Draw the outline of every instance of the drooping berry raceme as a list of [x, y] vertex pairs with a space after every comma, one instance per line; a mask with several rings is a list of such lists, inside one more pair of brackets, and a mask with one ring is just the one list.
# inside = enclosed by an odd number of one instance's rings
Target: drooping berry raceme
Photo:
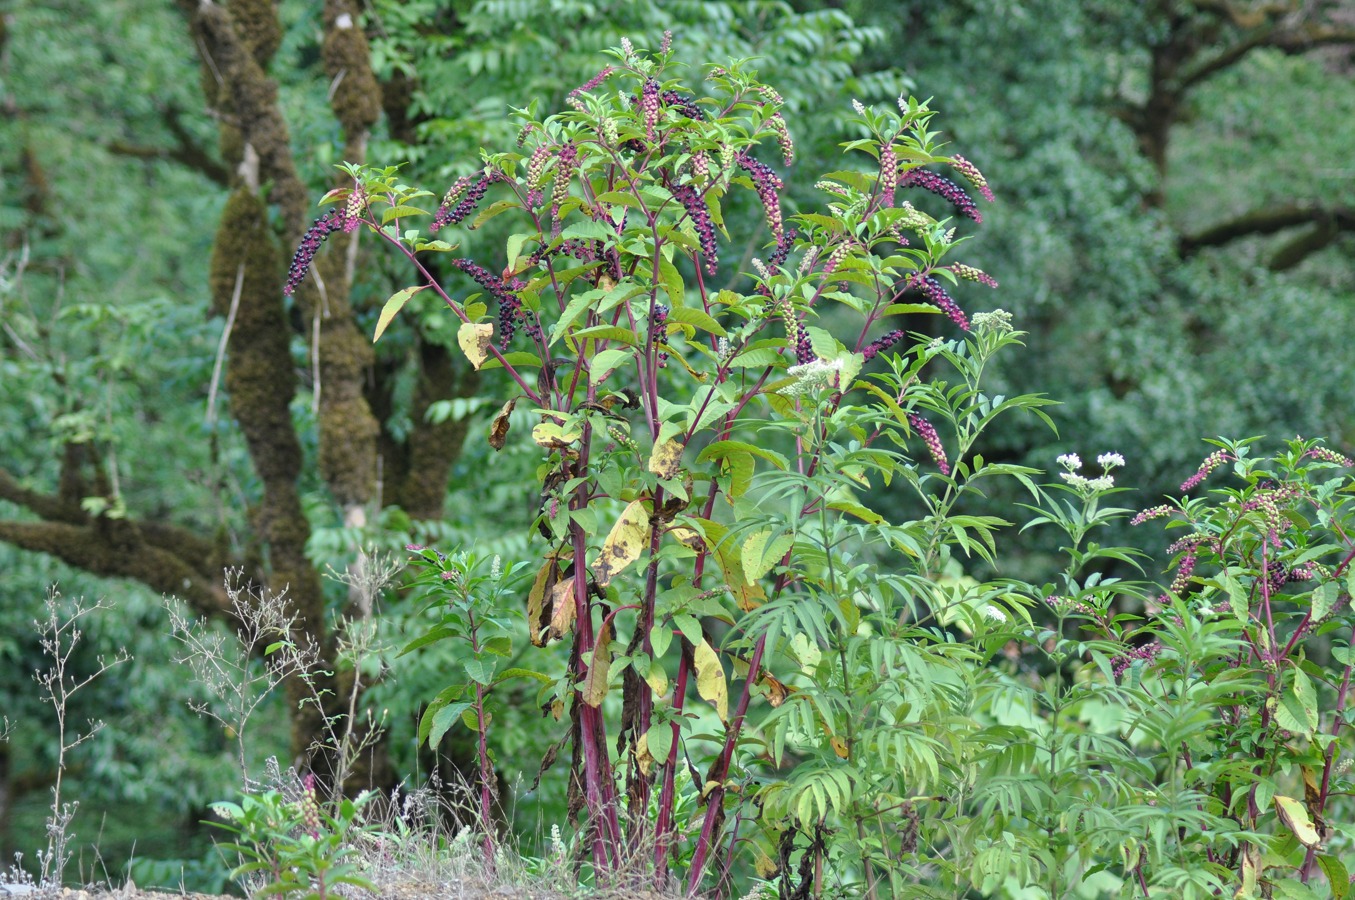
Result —
[[663, 105], [677, 109], [683, 116], [696, 121], [704, 121], [708, 118], [705, 113], [695, 102], [694, 98], [674, 90], [665, 90], [660, 93], [659, 98]]
[[768, 226], [779, 243], [784, 239], [784, 229], [779, 199], [779, 192], [784, 186], [783, 182], [770, 167], [745, 152], [740, 152], [735, 157], [735, 162], [750, 175], [763, 206]]
[[950, 467], [946, 457], [944, 447], [934, 426], [919, 414], [910, 412], [908, 416], [909, 423], [922, 439], [934, 461], [943, 475], [950, 475]]
[[952, 167], [974, 187], [989, 202], [994, 202], [994, 197], [986, 179], [974, 164], [962, 156], [956, 155], [951, 160]]
[[290, 295], [305, 278], [314, 259], [325, 239], [331, 234], [340, 230], [346, 230], [347, 222], [345, 211], [336, 208], [328, 211], [313, 223], [305, 233], [291, 262], [287, 280], [284, 287], [284, 293]]
[[966, 331], [970, 330], [970, 323], [965, 313], [934, 277], [930, 276], [921, 277], [911, 276], [909, 282], [909, 288], [917, 290], [922, 293], [926, 300], [945, 312], [952, 321]]
[[998, 282], [991, 276], [979, 269], [964, 264], [956, 263], [947, 268], [957, 276], [962, 279], [983, 284], [992, 288], [998, 288]]
[[1325, 447], [1316, 447], [1307, 451], [1304, 456], [1346, 467], [1355, 467], [1355, 461], [1348, 457], [1335, 451]]
[[890, 348], [906, 337], [906, 332], [900, 328], [887, 333], [873, 341], [863, 349], [862, 354], [865, 360], [869, 361]]
[[462, 176], [452, 185], [429, 226], [429, 232], [435, 232], [445, 225], [458, 224], [474, 211], [485, 194], [493, 178], [490, 174], [485, 173], [473, 182], [470, 176]]
[[715, 227], [711, 218], [710, 211], [701, 195], [689, 184], [670, 186], [670, 193], [683, 207], [690, 218], [699, 240], [705, 269], [710, 276], [716, 274], [718, 259], [718, 246]]
[[515, 280], [507, 284], [487, 270], [470, 259], [461, 258], [452, 260], [452, 265], [468, 275], [499, 303], [500, 346], [505, 348], [516, 332], [518, 326], [526, 317], [521, 301], [515, 292], [525, 286], [519, 281]]
[[919, 187], [953, 203], [959, 212], [977, 223], [982, 223], [982, 216], [972, 198], [954, 181], [924, 169], [916, 168], [903, 174], [899, 180], [899, 187]]
[[1214, 469], [1226, 462], [1232, 461], [1235, 457], [1227, 451], [1221, 449], [1212, 453], [1206, 458], [1197, 471], [1180, 486], [1181, 491], [1188, 491], [1200, 484]]

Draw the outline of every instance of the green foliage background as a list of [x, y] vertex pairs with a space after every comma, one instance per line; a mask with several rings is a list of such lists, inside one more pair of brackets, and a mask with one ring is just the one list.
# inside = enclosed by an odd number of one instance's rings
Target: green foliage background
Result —
[[[1216, 435], [1322, 436], [1349, 452], [1355, 281], [1348, 234], [1287, 272], [1265, 268], [1281, 237], [1255, 237], [1181, 259], [1179, 237], [1250, 209], [1292, 203], [1355, 204], [1355, 180], [1346, 151], [1355, 139], [1355, 86], [1348, 54], [1258, 51], [1195, 89], [1173, 136], [1165, 175], [1145, 159], [1115, 105], [1147, 90], [1149, 51], [1161, 31], [1154, 4], [1049, 0], [1021, 7], [996, 0], [813, 3], [549, 0], [374, 0], [367, 21], [379, 78], [418, 75], [408, 103], [414, 125], [379, 133], [372, 158], [409, 160], [411, 181], [433, 184], [480, 167], [479, 147], [508, 144], [516, 131], [505, 110], [535, 97], [548, 110], [602, 65], [597, 51], [626, 37], [652, 47], [672, 28], [679, 57], [691, 63], [757, 55], [761, 77], [783, 92], [801, 156], [794, 172], [823, 172], [847, 131], [850, 99], [887, 104], [901, 92], [932, 98], [954, 140], [985, 172], [999, 197], [968, 259], [1003, 282], [993, 302], [1013, 311], [1030, 349], [994, 374], [994, 393], [1043, 392], [1059, 400], [1057, 438], [1032, 421], [1002, 430], [986, 454], [1047, 469], [1058, 452], [1118, 450], [1129, 460], [1120, 482], [1138, 486], [1143, 505], [1173, 489], [1206, 452], [1199, 438]], [[222, 321], [206, 317], [206, 265], [224, 191], [197, 170], [128, 149], [175, 147], [171, 120], [210, 154], [216, 128], [204, 114], [197, 64], [178, 8], [140, 0], [11, 0], [1, 6], [0, 137], [0, 466], [35, 488], [55, 479], [62, 437], [88, 431], [106, 449], [127, 508], [220, 534], [232, 548], [248, 543], [248, 503], [258, 491], [241, 439], [223, 411], [207, 425], [207, 395]], [[42, 785], [51, 750], [29, 675], [40, 659], [29, 627], [50, 582], [69, 595], [109, 596], [120, 613], [102, 618], [92, 648], [129, 647], [139, 662], [98, 687], [89, 706], [113, 726], [82, 751], [71, 791], [85, 802], [81, 837], [93, 841], [100, 809], [133, 814], [110, 819], [100, 838], [106, 863], [130, 856], [198, 857], [205, 851], [141, 831], [138, 821], [193, 822], [233, 785], [229, 743], [185, 709], [159, 599], [135, 583], [100, 581], [42, 557], [0, 545], [0, 700], [18, 726], [5, 774], [11, 785]], [[511, 554], [535, 511], [520, 489], [535, 465], [526, 447], [496, 455], [473, 436], [452, 475], [449, 521], [421, 525], [420, 541], [454, 544], [478, 538], [481, 552]], [[303, 173], [321, 194], [342, 151], [336, 127], [326, 116], [318, 2], [283, 0], [284, 42], [274, 66]], [[379, 698], [395, 710], [396, 760], [412, 772], [414, 712], [439, 687], [436, 661], [408, 660]], [[311, 466], [304, 480], [315, 562], [343, 568], [350, 539]], [[536, 710], [521, 707], [498, 733], [503, 768], [534, 774]], [[0, 853], [33, 850], [46, 791], [31, 789], [0, 822]], [[357, 288], [367, 325], [404, 276], [390, 260], [367, 259]], [[528, 830], [562, 816], [562, 788], [547, 783], [518, 824]], [[1052, 549], [1032, 537], [1005, 572], [1039, 579]], [[455, 324], [431, 303], [412, 304], [420, 331], [451, 345]], [[462, 401], [439, 410], [481, 432], [493, 408]], [[369, 539], [394, 549], [407, 522], [389, 510]], [[388, 626], [398, 636], [414, 617], [412, 600], [390, 598]], [[395, 331], [377, 349], [398, 367], [408, 346]], [[464, 238], [470, 252], [502, 238], [489, 228]], [[300, 395], [293, 409], [305, 435], [310, 407]], [[0, 500], [0, 517], [24, 520], [28, 512]], [[286, 738], [278, 727], [259, 736], [279, 752]], [[791, 177], [787, 212], [808, 185]], [[731, 211], [753, 223], [756, 208]]]

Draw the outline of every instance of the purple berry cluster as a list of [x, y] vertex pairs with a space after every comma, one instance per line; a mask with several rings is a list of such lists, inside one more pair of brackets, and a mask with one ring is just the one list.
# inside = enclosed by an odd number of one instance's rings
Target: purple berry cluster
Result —
[[907, 414], [909, 423], [922, 439], [938, 468], [943, 475], [950, 475], [950, 469], [945, 452], [944, 447], [934, 426], [919, 414], [911, 412]]
[[697, 105], [692, 97], [673, 90], [665, 90], [660, 93], [659, 98], [663, 105], [676, 109], [686, 118], [697, 121], [705, 121], [707, 117], [705, 112]]
[[[650, 326], [652, 346], [657, 350], [663, 342], [666, 330], [665, 325], [671, 309], [665, 304], [656, 303], [653, 309]], [[659, 350], [656, 357], [658, 368], [665, 368], [670, 354], [663, 350]]]
[[1158, 656], [1162, 649], [1162, 645], [1157, 640], [1139, 647], [1129, 649], [1115, 658], [1112, 667], [1114, 676], [1118, 678], [1120, 676], [1137, 662], [1151, 663]]
[[[483, 267], [469, 259], [462, 258], [452, 260], [452, 265], [468, 275], [499, 303], [500, 346], [505, 348], [516, 332], [518, 325], [526, 320], [526, 314], [521, 302], [515, 292], [525, 286], [522, 282], [516, 279], [507, 284]], [[526, 330], [534, 337], [537, 333], [535, 323], [528, 322]]]
[[954, 181], [924, 169], [913, 169], [900, 176], [899, 187], [920, 187], [949, 201], [957, 208], [959, 212], [977, 223], [982, 223], [982, 216], [972, 198]]
[[479, 179], [474, 181], [468, 176], [464, 176], [456, 181], [448, 192], [429, 226], [429, 232], [435, 232], [445, 225], [459, 224], [477, 208], [493, 179], [487, 174], [482, 174]]
[[778, 192], [785, 187], [780, 177], [766, 164], [754, 158], [746, 152], [739, 152], [734, 161], [749, 174], [765, 210], [767, 224], [779, 243], [784, 239], [784, 230]]
[[647, 80], [642, 87], [639, 107], [646, 129], [646, 138], [652, 142], [655, 137], [655, 130], [658, 120], [660, 100], [660, 85], [658, 81], [652, 78]]
[[966, 331], [970, 330], [970, 323], [964, 312], [936, 279], [931, 276], [924, 276], [920, 278], [913, 276], [909, 282], [909, 289], [917, 290], [922, 293], [926, 300], [945, 312], [953, 322]]
[[862, 351], [864, 358], [868, 361], [892, 347], [906, 336], [906, 332], [900, 328], [891, 331], [868, 344]]
[[336, 208], [328, 211], [313, 223], [304, 235], [290, 265], [287, 280], [283, 290], [286, 295], [291, 295], [299, 284], [304, 280], [315, 257], [326, 238], [334, 232], [347, 229], [347, 217], [344, 210]]
[[718, 261], [718, 246], [715, 227], [712, 221], [709, 210], [702, 196], [689, 184], [671, 186], [670, 193], [686, 210], [698, 235], [705, 268], [708, 274], [712, 275], [716, 274]]

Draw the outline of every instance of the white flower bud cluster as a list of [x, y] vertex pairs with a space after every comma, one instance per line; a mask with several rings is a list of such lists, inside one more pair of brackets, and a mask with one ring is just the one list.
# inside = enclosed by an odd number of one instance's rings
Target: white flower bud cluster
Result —
[[801, 396], [815, 394], [827, 389], [836, 389], [843, 362], [840, 358], [832, 361], [816, 359], [807, 363], [790, 367], [786, 373], [796, 378], [795, 382], [781, 389], [780, 393], [787, 396]]

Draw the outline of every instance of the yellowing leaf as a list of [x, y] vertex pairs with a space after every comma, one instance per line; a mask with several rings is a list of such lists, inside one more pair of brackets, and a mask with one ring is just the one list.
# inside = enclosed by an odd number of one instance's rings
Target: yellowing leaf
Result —
[[614, 576], [638, 559], [650, 538], [650, 523], [649, 516], [641, 500], [634, 500], [628, 505], [612, 528], [593, 567], [594, 576], [599, 586], [606, 587]]
[[780, 562], [793, 545], [794, 539], [793, 534], [782, 534], [769, 542], [770, 532], [766, 530], [756, 531], [746, 539], [741, 550], [741, 560], [744, 573], [744, 582], [749, 585], [753, 584]]
[[1280, 795], [1275, 795], [1273, 801], [1278, 815], [1282, 822], [1306, 848], [1315, 848], [1320, 842], [1320, 836], [1310, 821], [1307, 811], [1301, 802], [1292, 798]]
[[392, 295], [385, 303], [379, 316], [373, 339], [374, 343], [379, 339], [396, 315], [413, 295], [427, 287], [428, 286], [412, 286], [401, 290]]
[[665, 479], [670, 479], [676, 476], [680, 469], [680, 463], [684, 445], [675, 440], [668, 440], [656, 445], [653, 449], [648, 466], [649, 471]]
[[648, 732], [640, 735], [639, 739], [635, 743], [634, 751], [637, 764], [642, 774], [648, 776], [652, 770], [655, 761], [648, 748]]
[[564, 450], [581, 437], [581, 432], [573, 429], [568, 429], [554, 422], [544, 422], [534, 427], [532, 434], [533, 440], [540, 446], [548, 450]]
[[585, 703], [595, 708], [600, 705], [608, 692], [609, 683], [610, 649], [611, 631], [609, 622], [600, 629], [596, 639], [592, 660], [585, 677], [582, 689], [582, 696]]
[[667, 694], [668, 690], [668, 679], [665, 669], [656, 661], [651, 664], [650, 668], [645, 677], [645, 679], [656, 696], [661, 697]]
[[716, 651], [703, 639], [694, 649], [693, 659], [697, 675], [697, 687], [701, 697], [714, 705], [721, 721], [727, 721], [728, 709], [728, 689], [723, 668]]
[[479, 323], [467, 322], [462, 324], [458, 330], [458, 343], [465, 355], [475, 369], [479, 369], [489, 354], [492, 341], [493, 327], [492, 323]]
[[850, 755], [850, 751], [846, 743], [838, 736], [835, 735], [830, 737], [830, 744], [835, 754], [842, 759], [847, 759]]

